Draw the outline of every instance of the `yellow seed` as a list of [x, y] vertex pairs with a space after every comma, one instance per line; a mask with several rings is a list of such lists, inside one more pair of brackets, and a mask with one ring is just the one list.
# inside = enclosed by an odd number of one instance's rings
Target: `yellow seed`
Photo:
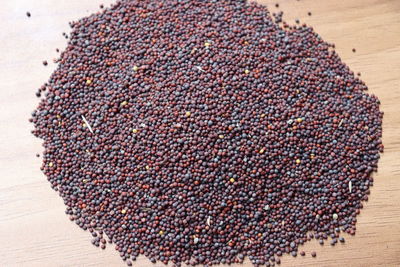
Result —
[[245, 72], [245, 74], [249, 74], [251, 72], [247, 69], [243, 72]]
[[52, 167], [54, 165], [53, 162], [51, 162], [47, 165], [50, 167]]
[[132, 132], [136, 134], [138, 131], [137, 129], [133, 129]]
[[86, 82], [87, 85], [89, 85], [93, 82], [89, 79], [87, 79]]
[[300, 90], [296, 90], [296, 93], [299, 94], [300, 92]]
[[127, 101], [123, 101], [121, 104], [121, 106], [124, 106], [128, 104], [128, 102]]
[[244, 41], [246, 42], [243, 44], [248, 45], [249, 45], [249, 42], [248, 41]]
[[139, 67], [135, 65], [134, 67], [133, 65], [133, 71], [138, 71]]
[[122, 209], [121, 212], [123, 214], [125, 214], [127, 211], [124, 209]]
[[56, 116], [59, 120], [61, 117], [60, 115], [56, 115]]
[[266, 151], [263, 149], [262, 149], [258, 152], [261, 154], [262, 154]]
[[204, 45], [205, 47], [209, 47], [211, 44], [207, 42], [205, 42]]
[[224, 135], [219, 135], [218, 137], [221, 139], [225, 138], [224, 137]]
[[301, 162], [301, 160], [300, 159], [296, 159], [296, 164], [300, 164]]
[[145, 168], [147, 169], [145, 170], [149, 170], [150, 168], [151, 167], [147, 165]]
[[300, 123], [304, 120], [301, 118], [297, 118], [297, 122]]
[[267, 115], [263, 113], [263, 114], [260, 115], [261, 118], [263, 118]]
[[312, 159], [314, 159], [315, 155], [313, 154], [311, 154], [310, 157]]
[[235, 179], [234, 178], [230, 178], [230, 182], [233, 183], [235, 182]]
[[82, 181], [85, 185], [87, 183], [87, 179], [83, 179]]
[[83, 127], [87, 127], [85, 123], [82, 124]]
[[160, 230], [159, 233], [159, 235], [163, 235], [164, 233], [164, 231]]
[[185, 115], [187, 116], [185, 117], [190, 117], [191, 116], [191, 112], [190, 111], [186, 111]]

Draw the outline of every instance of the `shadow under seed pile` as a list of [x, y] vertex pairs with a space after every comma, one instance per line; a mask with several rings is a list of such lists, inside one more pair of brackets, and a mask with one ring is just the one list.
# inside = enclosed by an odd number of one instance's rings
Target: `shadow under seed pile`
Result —
[[241, 263], [246, 256], [256, 265], [279, 263], [282, 253], [297, 255], [298, 246], [314, 237], [321, 242], [331, 236], [333, 246], [342, 232], [355, 234], [356, 218], [373, 182], [371, 172], [376, 171], [381, 145], [381, 114], [378, 99], [365, 93], [366, 85], [354, 75], [333, 50], [331, 45], [324, 42], [311, 28], [304, 26], [282, 28], [262, 5], [241, 1], [143, 0], [119, 2], [110, 8], [74, 23], [68, 47], [61, 55], [58, 68], [42, 88], [47, 93], [31, 119], [35, 125], [34, 134], [44, 140], [43, 170], [54, 189], [59, 192], [67, 207], [66, 213], [82, 228], [92, 231], [94, 245], [105, 248], [108, 237], [128, 265], [141, 253], [153, 261], [209, 265], [221, 263]]

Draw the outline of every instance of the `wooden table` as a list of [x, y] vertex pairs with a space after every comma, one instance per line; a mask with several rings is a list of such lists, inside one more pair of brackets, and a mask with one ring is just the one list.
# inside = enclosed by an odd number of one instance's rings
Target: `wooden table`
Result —
[[[41, 141], [29, 134], [32, 127], [28, 120], [38, 101], [34, 93], [47, 79], [56, 66], [51, 60], [57, 56], [56, 48], [64, 49], [66, 42], [61, 33], [69, 31], [68, 22], [97, 11], [101, 0], [67, 0], [63, 1], [41, 0], [3, 0], [0, 4], [0, 184], [0, 266], [125, 266], [115, 250], [110, 246], [104, 251], [91, 245], [89, 232], [85, 232], [68, 220], [62, 200], [50, 187], [45, 177], [40, 170], [41, 158], [36, 158], [34, 154], [42, 152]], [[376, 94], [382, 102], [382, 109], [385, 113], [383, 130], [385, 151], [381, 159], [369, 200], [358, 219], [356, 237], [346, 237], [346, 244], [319, 246], [315, 240], [302, 247], [308, 256], [293, 258], [287, 255], [282, 258], [283, 266], [400, 266], [400, 0], [394, 0], [299, 0], [264, 0], [272, 12], [278, 11], [274, 3], [279, 2], [279, 9], [285, 12], [285, 19], [292, 24], [296, 17], [312, 26], [325, 40], [335, 43], [340, 56], [354, 71], [362, 73], [362, 78], [370, 88], [370, 93]], [[152, 266], [147, 259], [141, 257], [134, 266]], [[308, 253], [314, 249], [317, 253], [317, 258], [312, 258]], [[49, 60], [49, 67], [42, 66], [42, 60]], [[26, 16], [26, 11], [31, 11], [31, 19]], [[104, 4], [108, 5], [112, 1], [104, 0]], [[353, 47], [357, 49], [356, 53], [351, 52]], [[308, 10], [312, 12], [312, 16], [307, 15]], [[248, 262], [243, 266], [252, 266]]]

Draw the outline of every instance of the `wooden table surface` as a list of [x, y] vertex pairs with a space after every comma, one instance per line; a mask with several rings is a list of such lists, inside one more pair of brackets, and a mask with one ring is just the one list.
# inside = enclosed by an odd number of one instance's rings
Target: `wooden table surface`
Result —
[[[56, 48], [63, 49], [67, 44], [61, 33], [69, 31], [68, 22], [98, 11], [99, 3], [110, 4], [112, 0], [2, 0], [0, 6], [0, 266], [126, 266], [111, 245], [104, 251], [91, 245], [91, 233], [83, 231], [67, 218], [62, 200], [52, 189], [40, 170], [41, 158], [36, 158], [34, 154], [42, 152], [41, 141], [29, 134], [32, 127], [28, 120], [38, 101], [34, 94], [56, 67], [51, 60], [57, 56]], [[284, 18], [291, 24], [297, 18], [312, 26], [325, 40], [335, 43], [339, 54], [354, 72], [362, 72], [362, 78], [370, 88], [369, 92], [379, 96], [384, 113], [383, 140], [385, 151], [381, 158], [369, 200], [358, 219], [357, 232], [354, 237], [346, 236], [346, 243], [333, 246], [327, 245], [321, 246], [314, 240], [299, 248], [307, 251], [307, 256], [294, 258], [287, 256], [282, 257], [282, 266], [400, 266], [400, 0], [260, 0], [268, 5], [271, 12], [277, 11], [276, 2], [280, 4], [279, 9], [285, 12]], [[134, 266], [154, 266], [141, 256]], [[314, 249], [317, 253], [317, 258], [312, 258], [308, 253]], [[49, 60], [49, 67], [42, 66], [42, 60]], [[26, 16], [26, 11], [31, 11], [31, 19]], [[351, 51], [353, 47], [357, 49], [356, 54]], [[307, 15], [308, 10], [312, 12], [312, 16]], [[244, 266], [251, 266], [248, 260]]]

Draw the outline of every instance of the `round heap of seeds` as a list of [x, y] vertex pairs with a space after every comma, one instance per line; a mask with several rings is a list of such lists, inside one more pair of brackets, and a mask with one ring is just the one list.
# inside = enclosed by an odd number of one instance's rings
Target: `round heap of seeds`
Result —
[[340, 59], [331, 45], [325, 42], [309, 27], [302, 25], [292, 27], [280, 22], [282, 14], [271, 16], [264, 6], [243, 1], [143, 0], [139, 1], [122, 1], [96, 14], [73, 23], [68, 47], [60, 56], [58, 68], [41, 90], [45, 95], [31, 119], [35, 126], [34, 134], [44, 140], [43, 170], [52, 186], [64, 200], [70, 219], [93, 235], [92, 244], [104, 248], [109, 240], [129, 266], [142, 253], [153, 262], [199, 264], [240, 263], [247, 257], [256, 265], [275, 265], [284, 252], [296, 256], [299, 245], [315, 237], [321, 244], [330, 236], [334, 245], [345, 240], [338, 235], [342, 232], [355, 234], [356, 219], [373, 183], [371, 172], [376, 171], [381, 145], [381, 114], [378, 99], [364, 92], [367, 88]]

